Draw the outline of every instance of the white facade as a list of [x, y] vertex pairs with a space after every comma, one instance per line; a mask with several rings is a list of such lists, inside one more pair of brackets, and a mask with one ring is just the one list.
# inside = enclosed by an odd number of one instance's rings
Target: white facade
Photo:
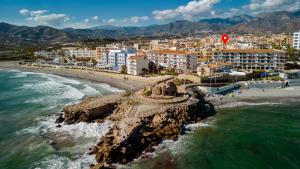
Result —
[[177, 70], [183, 70], [181, 71], [192, 70], [196, 70], [197, 68], [197, 56], [189, 53], [190, 52], [185, 51], [165, 50], [160, 50], [156, 51], [152, 51], [147, 54], [149, 60], [153, 62], [158, 65], [160, 65], [167, 68], [173, 68]]
[[284, 70], [286, 61], [285, 53], [284, 51], [268, 49], [246, 49], [248, 50], [242, 49], [226, 49], [219, 51], [215, 51], [212, 58], [214, 62], [219, 62], [232, 63], [234, 66], [234, 68], [245, 70]]
[[96, 50], [79, 49], [78, 49], [72, 49], [67, 52], [69, 52], [68, 55], [73, 57], [73, 56], [77, 57], [88, 58], [95, 58], [96, 56]]
[[295, 49], [300, 50], [300, 29], [299, 31], [294, 33], [293, 36], [293, 45], [292, 45]]
[[113, 69], [114, 70], [120, 71], [122, 66], [124, 65], [127, 66], [127, 61], [129, 57], [136, 55], [136, 53], [135, 51], [123, 50], [110, 50], [105, 53], [104, 54], [102, 60], [102, 64]]
[[137, 56], [139, 55], [131, 57], [128, 59], [127, 66], [127, 73], [133, 75], [139, 75], [143, 73], [143, 69], [148, 69], [149, 60], [145, 57], [147, 56]]

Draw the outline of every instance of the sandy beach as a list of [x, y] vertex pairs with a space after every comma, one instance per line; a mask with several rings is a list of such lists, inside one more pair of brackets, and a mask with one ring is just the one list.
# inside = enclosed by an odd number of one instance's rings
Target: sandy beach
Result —
[[222, 97], [222, 101], [218, 103], [216, 107], [220, 108], [229, 107], [233, 107], [249, 105], [258, 105], [265, 104], [269, 105], [274, 104], [280, 104], [299, 103], [300, 101], [300, 86], [292, 86], [294, 87], [283, 88], [279, 88], [259, 89], [255, 88], [249, 89], [244, 89], [240, 91], [241, 92], [236, 91], [226, 96]]
[[[0, 62], [0, 69], [14, 69], [18, 70], [35, 72], [42, 73], [53, 74], [68, 77], [74, 78], [85, 79], [101, 83], [106, 83], [114, 87], [128, 91], [141, 89], [142, 88], [147, 85], [149, 85], [157, 82], [162, 80], [171, 78], [171, 76], [148, 77], [135, 76], [118, 74], [114, 73], [103, 72], [86, 70], [76, 69], [57, 68], [51, 67], [46, 67], [30, 66], [20, 65], [16, 62], [9, 61], [7, 62]], [[125, 75], [127, 79], [129, 80], [124, 80]]]

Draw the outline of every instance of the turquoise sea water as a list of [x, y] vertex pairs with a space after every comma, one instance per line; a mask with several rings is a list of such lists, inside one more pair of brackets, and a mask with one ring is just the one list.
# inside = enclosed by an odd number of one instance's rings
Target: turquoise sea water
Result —
[[[55, 169], [70, 168], [88, 168], [88, 164], [94, 161], [94, 157], [86, 154], [88, 148], [108, 130], [109, 122], [101, 124], [90, 124], [80, 123], [75, 125], [67, 126], [63, 125], [61, 128], [57, 128], [55, 122], [56, 114], [61, 110], [64, 105], [76, 102], [85, 97], [95, 95], [103, 95], [121, 91], [104, 84], [98, 84], [88, 81], [84, 81], [76, 79], [71, 79], [59, 76], [41, 73], [23, 72], [15, 70], [0, 70], [0, 169], [16, 169], [39, 168], [44, 169], [51, 168]], [[57, 143], [53, 147], [49, 144], [53, 141]]]
[[[163, 166], [164, 168], [175, 169], [300, 169], [300, 104], [295, 103], [288, 105], [268, 105], [246, 106], [225, 109], [219, 110], [216, 116], [212, 118], [212, 122], [206, 123], [201, 123], [189, 134], [184, 136], [177, 142], [166, 143], [168, 151], [159, 155], [153, 160], [148, 160], [138, 163], [134, 168], [142, 169], [143, 168], [157, 168], [157, 166]], [[157, 164], [166, 162], [166, 157], [170, 156], [174, 157], [175, 164], [166, 166]]]

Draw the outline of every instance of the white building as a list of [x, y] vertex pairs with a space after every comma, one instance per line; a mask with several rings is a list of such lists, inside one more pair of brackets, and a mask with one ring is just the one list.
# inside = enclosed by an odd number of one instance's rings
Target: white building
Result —
[[77, 49], [71, 49], [67, 52], [69, 52], [68, 55], [69, 56], [73, 57], [74, 55], [77, 59], [77, 57], [82, 58], [96, 58], [96, 50], [91, 50], [79, 48]]
[[300, 29], [299, 31], [294, 33], [293, 36], [293, 45], [292, 45], [295, 49], [300, 50]]
[[114, 50], [110, 50], [103, 54], [102, 63], [103, 66], [108, 67], [116, 71], [120, 71], [122, 66], [124, 65], [127, 66], [127, 61], [129, 57], [134, 56], [136, 55], [136, 51], [131, 49], [122, 50], [120, 49], [116, 49]]
[[236, 69], [249, 70], [284, 70], [285, 66], [286, 60], [285, 52], [284, 51], [269, 49], [224, 49], [220, 51], [215, 51], [213, 54], [212, 61], [217, 62], [232, 63]]
[[173, 68], [177, 70], [187, 71], [188, 70], [196, 70], [197, 68], [197, 56], [192, 54], [191, 53], [187, 51], [169, 50], [155, 50], [157, 51], [152, 51], [147, 53], [148, 59], [158, 65], [160, 65], [166, 68]]
[[144, 69], [148, 69], [149, 60], [147, 59], [145, 54], [138, 54], [134, 56], [133, 56], [128, 59], [127, 66], [127, 73], [133, 75], [138, 75], [142, 74]]

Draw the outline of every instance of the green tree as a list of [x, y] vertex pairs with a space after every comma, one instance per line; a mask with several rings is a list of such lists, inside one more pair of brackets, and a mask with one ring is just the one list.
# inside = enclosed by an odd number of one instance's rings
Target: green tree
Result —
[[287, 47], [286, 54], [288, 58], [289, 61], [296, 61], [300, 58], [299, 57], [300, 52], [298, 51], [294, 48], [289, 45]]
[[97, 61], [94, 59], [91, 60], [91, 61], [95, 67], [97, 65]]
[[127, 66], [126, 65], [122, 65], [121, 68], [121, 74], [127, 74]]

